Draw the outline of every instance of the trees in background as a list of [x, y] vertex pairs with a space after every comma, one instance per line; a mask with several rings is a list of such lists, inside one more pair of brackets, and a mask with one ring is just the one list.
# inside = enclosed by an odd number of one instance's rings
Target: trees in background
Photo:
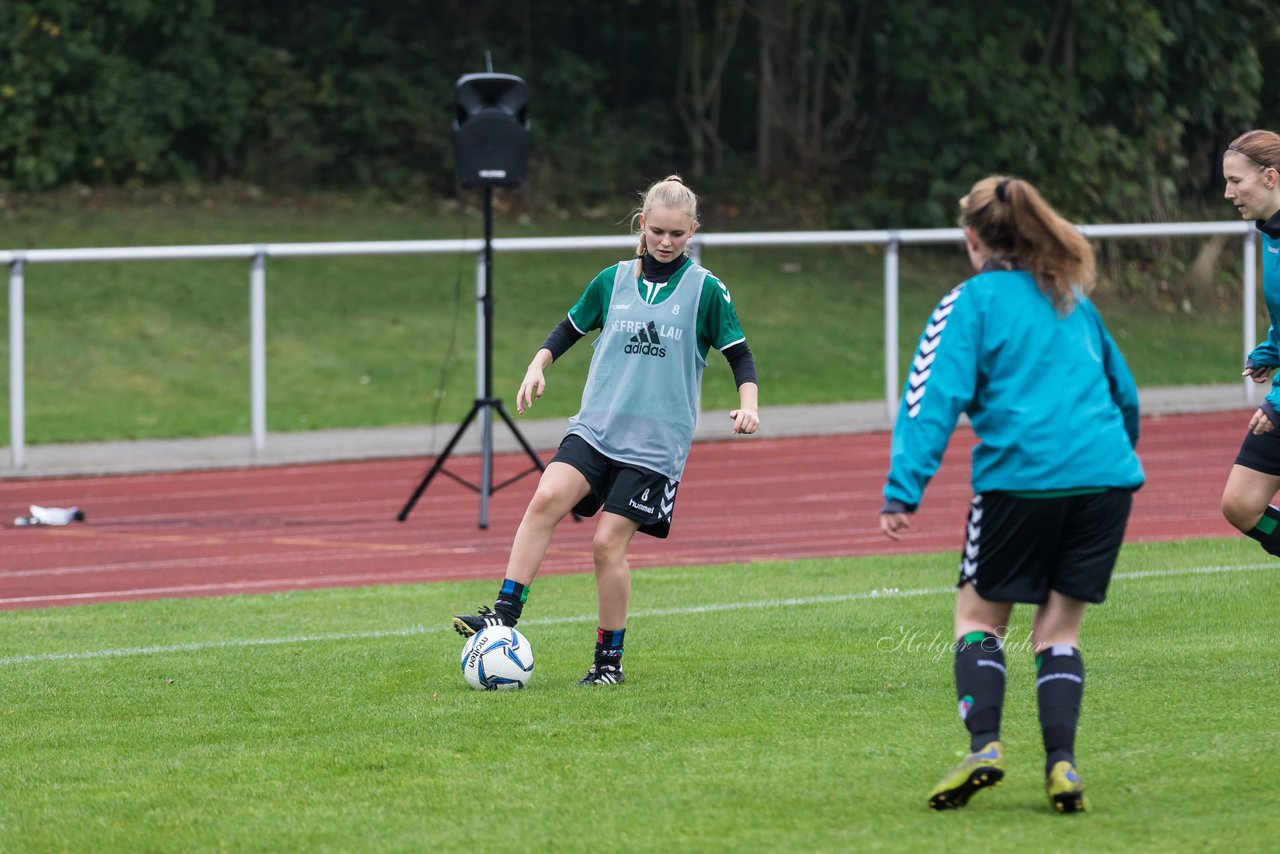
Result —
[[376, 0], [265, 4], [243, 0], [11, 0], [0, 7], [0, 187], [39, 191], [64, 185], [243, 180], [281, 188], [377, 188], [409, 197], [453, 194], [451, 107], [454, 80], [482, 69], [489, 50], [496, 70], [522, 75], [530, 83], [532, 127], [530, 177], [521, 193], [532, 203], [580, 206], [634, 191], [656, 177], [682, 170], [725, 202], [815, 209], [830, 226], [937, 225], [951, 221], [956, 195], [982, 174], [1006, 170], [1033, 179], [1070, 216], [1092, 221], [1167, 219], [1217, 193], [1217, 157], [1226, 141], [1244, 128], [1280, 125], [1280, 105], [1263, 84], [1265, 61], [1280, 60], [1280, 29], [1265, 0], [1055, 0], [1049, 2], [810, 0], [562, 0], [554, 4], [520, 0]]
[[[694, 178], [704, 177], [708, 171], [719, 172], [724, 168], [726, 144], [720, 133], [726, 73], [744, 16], [747, 0], [713, 0], [711, 4], [702, 4], [695, 0], [678, 0], [681, 48], [675, 83], [674, 99], [684, 130], [688, 138], [690, 171]], [[711, 31], [705, 34], [700, 9], [704, 5], [711, 6]]]

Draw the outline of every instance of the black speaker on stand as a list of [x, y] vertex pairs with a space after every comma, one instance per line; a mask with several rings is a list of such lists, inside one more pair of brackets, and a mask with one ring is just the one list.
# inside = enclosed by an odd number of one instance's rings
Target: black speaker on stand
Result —
[[[488, 501], [490, 494], [545, 466], [492, 391], [492, 352], [493, 306], [492, 285], [493, 187], [518, 187], [527, 176], [529, 118], [527, 89], [523, 78], [506, 74], [484, 73], [463, 75], [456, 83], [456, 109], [454, 124], [455, 163], [462, 188], [484, 190], [483, 284], [477, 296], [483, 319], [483, 340], [478, 348], [483, 364], [483, 382], [471, 409], [397, 516], [398, 521], [404, 521], [435, 475], [442, 473], [480, 494], [479, 528], [488, 528]], [[492, 412], [502, 417], [534, 465], [495, 487], [492, 482]], [[481, 483], [477, 486], [444, 469], [445, 461], [478, 414], [480, 418], [482, 463]]]

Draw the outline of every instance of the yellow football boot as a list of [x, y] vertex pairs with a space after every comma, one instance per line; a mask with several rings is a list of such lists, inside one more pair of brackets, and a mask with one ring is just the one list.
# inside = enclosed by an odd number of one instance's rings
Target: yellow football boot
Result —
[[928, 805], [936, 811], [964, 807], [975, 792], [984, 788], [999, 785], [1004, 777], [1003, 748], [999, 741], [991, 741], [979, 751], [968, 754], [963, 761], [946, 774], [930, 793]]
[[1061, 813], [1084, 812], [1088, 807], [1081, 778], [1071, 763], [1064, 760], [1054, 764], [1046, 779], [1046, 792], [1055, 811]]

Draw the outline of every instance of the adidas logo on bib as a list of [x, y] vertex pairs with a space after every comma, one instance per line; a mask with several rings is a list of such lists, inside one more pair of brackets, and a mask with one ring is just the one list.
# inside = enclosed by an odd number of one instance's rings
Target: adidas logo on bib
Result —
[[649, 321], [646, 327], [642, 327], [638, 332], [629, 339], [629, 343], [624, 348], [624, 353], [666, 358], [666, 347], [662, 345], [659, 334], [653, 321]]

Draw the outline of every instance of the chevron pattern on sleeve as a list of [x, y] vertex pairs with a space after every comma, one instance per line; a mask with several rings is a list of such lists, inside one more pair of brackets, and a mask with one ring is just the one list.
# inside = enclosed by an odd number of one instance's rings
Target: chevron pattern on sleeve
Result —
[[911, 365], [905, 397], [908, 418], [915, 418], [919, 412], [921, 403], [940, 341], [947, 324], [947, 320], [964, 287], [962, 283], [951, 290], [941, 301], [931, 316]]

